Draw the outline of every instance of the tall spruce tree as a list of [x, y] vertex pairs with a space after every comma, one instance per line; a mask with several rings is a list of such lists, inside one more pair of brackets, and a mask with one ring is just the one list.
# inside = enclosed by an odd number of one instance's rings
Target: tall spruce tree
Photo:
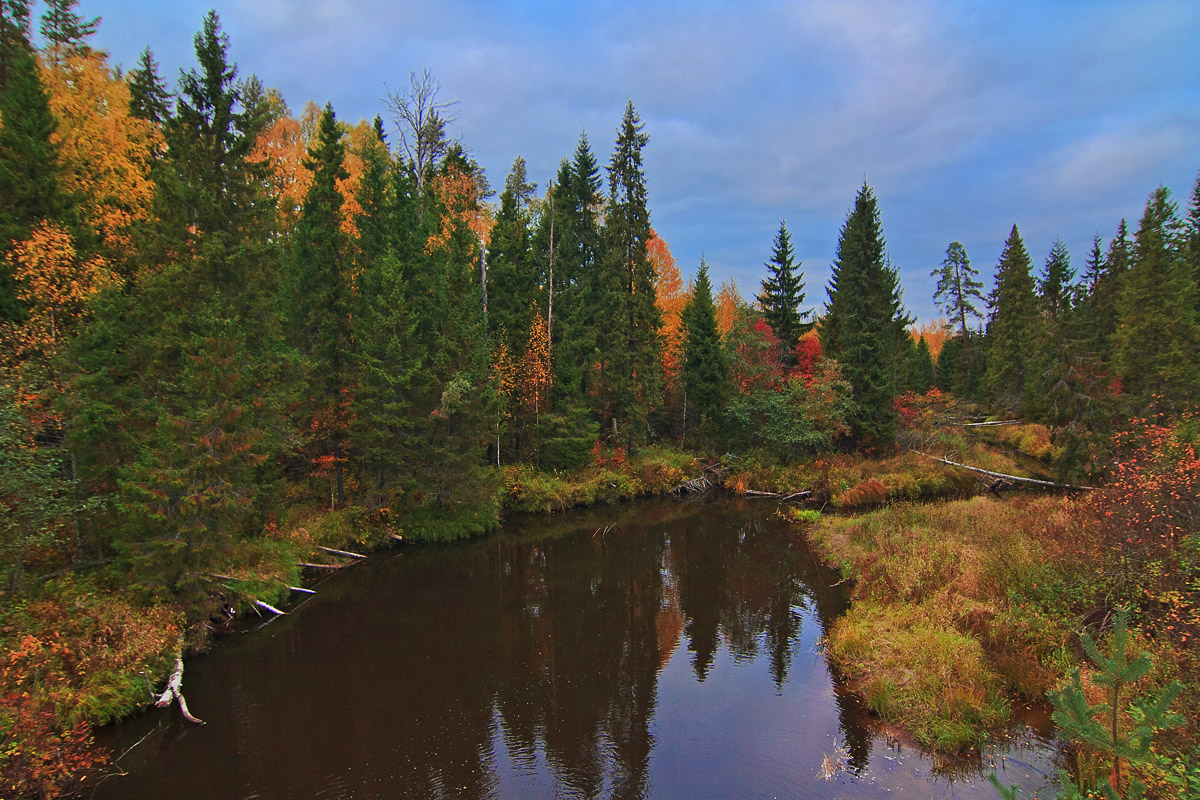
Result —
[[716, 321], [716, 313], [707, 263], [702, 258], [690, 298], [681, 314], [683, 334], [682, 380], [685, 392], [686, 416], [684, 422], [686, 431], [687, 417], [694, 419], [699, 427], [711, 426], [722, 414], [728, 393], [729, 372]]
[[606, 403], [603, 412], [630, 447], [636, 432], [639, 438], [649, 410], [656, 403], [662, 384], [659, 330], [661, 326], [660, 314], [655, 302], [655, 274], [647, 250], [650, 226], [642, 151], [649, 139], [631, 101], [626, 106], [608, 169], [609, 183], [609, 204], [604, 226], [603, 253], [600, 268], [599, 326], [596, 332], [603, 366], [602, 395]]
[[1060, 239], [1055, 241], [1045, 263], [1037, 288], [1039, 297], [1039, 304], [1045, 316], [1055, 319], [1061, 319], [1070, 310], [1075, 272], [1071, 266], [1069, 251]]
[[774, 240], [772, 257], [766, 264], [769, 276], [762, 281], [762, 291], [758, 299], [763, 312], [763, 317], [780, 342], [785, 360], [791, 363], [797, 343], [810, 326], [805, 323], [806, 312], [801, 312], [800, 307], [805, 297], [803, 275], [798, 269], [799, 265], [794, 260], [794, 252], [785, 220], [781, 222]]
[[1196, 275], [1185, 255], [1184, 228], [1168, 189], [1160, 186], [1149, 198], [1135, 238], [1134, 263], [1123, 283], [1118, 307], [1120, 323], [1115, 335], [1115, 366], [1128, 396], [1142, 404], [1149, 404], [1168, 410], [1178, 410], [1196, 401], [1200, 384], [1200, 323], [1198, 319]]
[[851, 434], [860, 445], [887, 445], [894, 439], [897, 418], [891, 404], [897, 389], [895, 377], [902, 366], [899, 362], [900, 347], [907, 335], [905, 330], [908, 320], [902, 309], [897, 271], [888, 264], [877, 201], [872, 189], [864, 182], [841, 230], [827, 294], [826, 312], [820, 331], [822, 350], [842, 364], [843, 374], [853, 390], [853, 407], [848, 417]]
[[959, 337], [965, 342], [970, 332], [969, 321], [983, 319], [974, 301], [983, 303], [982, 282], [977, 279], [978, 271], [972, 267], [965, 247], [960, 242], [954, 241], [948, 246], [945, 258], [940, 267], [932, 271], [931, 276], [938, 279], [933, 298], [938, 307], [957, 324]]
[[533, 257], [531, 235], [530, 200], [537, 185], [528, 182], [525, 160], [518, 156], [513, 164], [500, 197], [500, 206], [490, 238], [487, 270], [488, 326], [494, 343], [503, 342], [513, 354], [523, 351], [528, 329], [529, 309], [532, 303], [542, 304], [538, 289], [540, 275]]
[[125, 292], [116, 292], [97, 312], [96, 336], [85, 338], [75, 354], [83, 366], [75, 440], [95, 476], [113, 475], [121, 492], [115, 546], [132, 569], [133, 580], [154, 591], [166, 588], [200, 609], [211, 602], [201, 576], [229, 557], [240, 541], [261, 531], [277, 476], [284, 388], [288, 385], [272, 301], [277, 279], [271, 211], [259, 168], [245, 161], [258, 131], [244, 128], [235, 68], [227, 59], [228, 41], [212, 11], [194, 40], [200, 68], [183, 74], [177, 114], [169, 126], [169, 148], [157, 186], [163, 253], [171, 257]]
[[994, 288], [990, 297], [991, 314], [987, 326], [988, 362], [985, 380], [988, 392], [994, 401], [1015, 410], [1027, 400], [1029, 377], [1029, 360], [1033, 351], [1037, 305], [1030, 259], [1015, 223], [1003, 249], [998, 265]]
[[347, 459], [346, 440], [349, 410], [346, 406], [352, 384], [351, 322], [352, 305], [349, 243], [343, 229], [343, 197], [337, 183], [346, 179], [344, 136], [330, 105], [326, 104], [319, 120], [316, 137], [309, 150], [305, 165], [313, 174], [297, 223], [286, 282], [291, 290], [289, 309], [291, 334], [308, 367], [305, 420], [313, 446], [307, 454], [311, 460], [319, 459], [333, 475], [333, 493], [338, 503], [345, 502], [344, 466]]

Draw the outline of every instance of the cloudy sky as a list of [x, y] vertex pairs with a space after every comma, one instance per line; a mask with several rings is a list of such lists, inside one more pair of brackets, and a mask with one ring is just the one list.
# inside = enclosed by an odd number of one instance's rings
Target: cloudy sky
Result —
[[427, 0], [80, 0], [79, 12], [104, 18], [94, 43], [128, 68], [149, 44], [170, 81], [193, 62], [192, 37], [215, 2], [241, 74], [255, 73], [298, 111], [308, 99], [332, 103], [340, 117], [354, 121], [385, 113], [385, 87], [406, 84], [410, 70], [428, 69], [441, 81], [443, 98], [460, 100], [452, 135], [460, 138], [499, 187], [516, 155], [526, 158], [531, 179], [544, 186], [585, 129], [599, 158], [606, 164], [625, 103], [632, 99], [650, 136], [645, 158], [653, 223], [689, 276], [704, 254], [718, 281], [733, 277], [748, 298], [758, 290], [778, 222], [786, 218], [805, 272], [810, 304], [822, 303], [840, 227], [864, 178], [876, 189], [892, 261], [901, 269], [907, 307], [924, 320], [935, 316], [929, 271], [940, 263], [950, 241], [960, 240], [988, 281], [1011, 226], [1016, 222], [1039, 269], [1056, 237], [1068, 244], [1076, 267], [1082, 267], [1094, 233], [1110, 238], [1123, 216], [1135, 227], [1149, 192], [1165, 183], [1185, 207], [1200, 167], [1200, 4], [1192, 2], [855, 2], [678, 1], [594, 2]]

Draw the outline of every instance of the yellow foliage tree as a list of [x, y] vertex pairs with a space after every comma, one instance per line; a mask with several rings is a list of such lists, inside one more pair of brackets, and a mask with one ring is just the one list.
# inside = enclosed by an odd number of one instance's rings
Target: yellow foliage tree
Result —
[[43, 68], [43, 79], [48, 90], [50, 109], [59, 121], [53, 137], [59, 147], [58, 178], [61, 188], [79, 204], [85, 223], [96, 233], [111, 264], [127, 262], [133, 256], [132, 227], [148, 219], [155, 189], [148, 173], [154, 154], [163, 148], [162, 135], [152, 123], [129, 114], [129, 85], [112, 74], [103, 51], [90, 51], [61, 58], [56, 66]]
[[546, 321], [535, 307], [531, 320], [526, 350], [522, 358], [519, 372], [521, 384], [522, 403], [525, 410], [534, 414], [536, 418], [546, 407], [553, 379], [549, 337]]
[[718, 330], [723, 338], [732, 329], [736, 320], [738, 309], [745, 305], [745, 301], [741, 295], [735, 281], [731, 278], [722, 284], [716, 296], [716, 311]]

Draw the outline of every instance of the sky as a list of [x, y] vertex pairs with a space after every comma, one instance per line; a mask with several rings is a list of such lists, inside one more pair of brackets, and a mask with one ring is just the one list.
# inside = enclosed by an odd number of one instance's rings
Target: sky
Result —
[[103, 18], [92, 44], [129, 69], [149, 44], [169, 83], [194, 63], [192, 39], [209, 7], [217, 9], [241, 75], [255, 74], [299, 112], [306, 101], [330, 102], [341, 119], [388, 117], [384, 93], [407, 84], [410, 72], [427, 69], [440, 81], [442, 99], [459, 101], [450, 131], [484, 168], [493, 187], [499, 187], [518, 154], [541, 191], [585, 131], [600, 162], [607, 164], [626, 102], [632, 100], [650, 137], [644, 153], [652, 223], [689, 277], [705, 256], [716, 283], [733, 278], [748, 299], [759, 291], [775, 233], [785, 219], [804, 273], [809, 307], [822, 305], [840, 229], [865, 179], [877, 194], [890, 259], [900, 270], [906, 308], [922, 321], [937, 317], [932, 276], [951, 241], [961, 241], [988, 287], [1005, 240], [1016, 223], [1038, 271], [1060, 237], [1081, 272], [1096, 233], [1108, 241], [1124, 217], [1135, 230], [1150, 192], [1166, 184], [1185, 214], [1200, 164], [1200, 2], [1012, 2], [868, 2], [864, 0], [641, 2], [405, 0], [79, 0], [78, 13]]

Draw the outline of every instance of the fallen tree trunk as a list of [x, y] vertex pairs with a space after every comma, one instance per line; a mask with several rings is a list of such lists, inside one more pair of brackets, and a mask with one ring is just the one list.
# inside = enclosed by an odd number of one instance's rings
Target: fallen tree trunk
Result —
[[348, 565], [342, 564], [320, 564], [308, 562], [296, 562], [298, 566], [313, 569], [325, 569], [334, 570], [343, 568]]
[[316, 594], [315, 590], [294, 586], [289, 586], [288, 588], [289, 590], [306, 594]]
[[764, 497], [771, 497], [778, 498], [782, 497], [782, 494], [778, 492], [766, 492], [748, 489], [747, 489], [742, 493], [747, 496]]
[[1025, 420], [1003, 420], [999, 421], [990, 421], [966, 423], [959, 423], [960, 426], [965, 427], [980, 427], [1006, 425], [1025, 424]]
[[270, 604], [254, 598], [251, 602], [256, 606], [272, 613], [278, 616], [284, 615], [287, 613]]
[[968, 470], [999, 479], [1039, 486], [1076, 491], [1094, 491], [1096, 487], [1078, 486], [995, 472], [949, 460], [916, 450], [909, 451], [935, 460], [944, 464]]
[[183, 666], [182, 656], [177, 654], [174, 672], [170, 677], [166, 688], [156, 701], [155, 706], [161, 708], [169, 706], [172, 700], [176, 700], [183, 716], [189, 722], [200, 725], [205, 723], [201, 720], [193, 716], [190, 712], [182, 692]]
[[366, 559], [365, 555], [343, 550], [336, 549], [323, 546], [316, 546], [316, 548], [322, 551], [333, 554], [358, 559]]
[[800, 491], [787, 496], [781, 498], [782, 501], [786, 501], [794, 499], [808, 497], [813, 493], [810, 491]]

